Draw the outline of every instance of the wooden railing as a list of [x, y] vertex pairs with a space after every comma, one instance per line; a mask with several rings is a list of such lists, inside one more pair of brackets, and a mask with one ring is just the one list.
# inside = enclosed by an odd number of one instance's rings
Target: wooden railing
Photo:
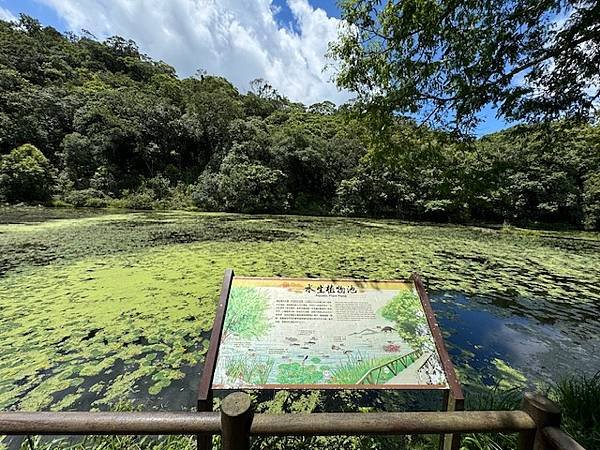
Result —
[[519, 434], [519, 450], [586, 450], [560, 429], [560, 411], [554, 403], [539, 394], [525, 393], [521, 411], [402, 412], [358, 413], [253, 414], [250, 397], [241, 391], [228, 395], [222, 402], [220, 412], [185, 412], [179, 413], [145, 412], [118, 413], [102, 412], [8, 412], [0, 413], [0, 435], [170, 435], [191, 434], [201, 436], [221, 435], [222, 450], [248, 450], [251, 436], [293, 436], [352, 435], [387, 435], [514, 432]]
[[397, 358], [372, 368], [361, 377], [356, 384], [379, 384], [380, 375], [382, 370], [387, 369], [391, 371], [394, 376], [406, 368], [420, 356], [420, 352], [416, 351], [411, 352]]

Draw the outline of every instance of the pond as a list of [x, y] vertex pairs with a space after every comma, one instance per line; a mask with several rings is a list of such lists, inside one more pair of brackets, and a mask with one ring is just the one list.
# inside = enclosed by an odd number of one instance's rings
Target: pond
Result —
[[216, 214], [188, 212], [141, 212], [29, 208], [0, 208], [0, 410], [69, 410], [112, 409], [124, 399], [147, 408], [176, 410], [192, 408], [224, 269], [232, 266], [240, 276], [349, 277], [380, 279], [403, 279], [418, 270], [426, 283], [453, 360], [465, 384], [546, 385], [575, 370], [590, 374], [600, 370], [600, 236], [596, 233], [539, 231], [408, 223], [386, 220]]

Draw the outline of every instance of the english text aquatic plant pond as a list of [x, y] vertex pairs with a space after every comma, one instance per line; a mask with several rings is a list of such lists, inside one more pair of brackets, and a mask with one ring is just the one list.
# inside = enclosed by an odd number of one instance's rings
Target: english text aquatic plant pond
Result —
[[249, 276], [323, 277], [389, 279], [406, 279], [413, 270], [422, 273], [452, 357], [463, 383], [546, 384], [575, 371], [593, 373], [599, 369], [600, 321], [600, 237], [599, 233], [537, 231], [407, 223], [388, 220], [322, 218], [291, 216], [259, 216], [181, 212], [108, 212], [30, 208], [4, 208], [0, 213], [0, 410], [68, 410], [107, 409], [124, 398], [146, 407], [177, 410], [194, 406], [194, 399], [224, 269], [233, 266], [237, 274]]

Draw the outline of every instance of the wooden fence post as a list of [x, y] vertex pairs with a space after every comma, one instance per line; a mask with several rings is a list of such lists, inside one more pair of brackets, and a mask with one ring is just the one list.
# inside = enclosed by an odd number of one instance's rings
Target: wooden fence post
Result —
[[560, 408], [556, 404], [540, 393], [526, 392], [523, 399], [522, 406], [522, 410], [529, 414], [536, 424], [536, 430], [521, 432], [519, 438], [519, 450], [548, 450], [550, 447], [545, 444], [542, 429], [549, 426], [558, 428], [560, 426], [561, 414]]
[[251, 407], [251, 400], [248, 394], [241, 392], [236, 392], [229, 395], [223, 400], [221, 405], [222, 447], [223, 450], [248, 450], [250, 446], [250, 430], [253, 415]]

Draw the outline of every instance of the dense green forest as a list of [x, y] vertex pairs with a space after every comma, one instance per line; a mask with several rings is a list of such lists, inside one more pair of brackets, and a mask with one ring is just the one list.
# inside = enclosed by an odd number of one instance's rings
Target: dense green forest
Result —
[[287, 100], [262, 79], [252, 82], [248, 94], [242, 94], [225, 79], [200, 72], [195, 77], [179, 79], [173, 67], [142, 54], [134, 42], [114, 36], [101, 43], [91, 35], [62, 34], [25, 15], [16, 23], [0, 21], [0, 194], [2, 201], [97, 207], [111, 206], [141, 209], [194, 207], [210, 211], [297, 213], [395, 217], [407, 219], [461, 222], [485, 221], [517, 224], [558, 223], [593, 229], [600, 229], [600, 128], [591, 121], [557, 121], [518, 126], [477, 140], [430, 128], [398, 115], [382, 124], [365, 117], [363, 104], [358, 101], [338, 107], [329, 101], [307, 106]]

